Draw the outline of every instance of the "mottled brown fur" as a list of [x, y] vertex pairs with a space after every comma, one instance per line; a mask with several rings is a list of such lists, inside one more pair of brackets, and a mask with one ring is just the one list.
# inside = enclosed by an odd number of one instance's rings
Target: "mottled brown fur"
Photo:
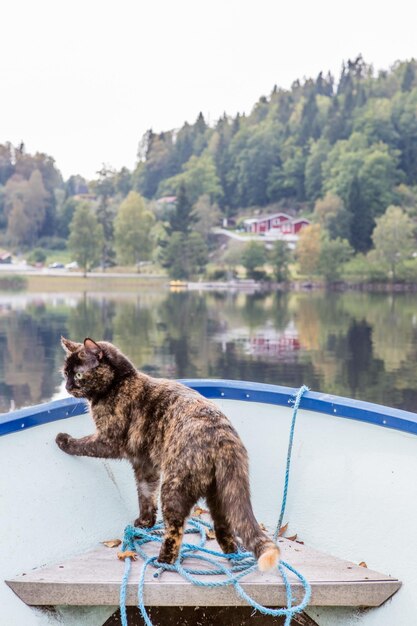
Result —
[[254, 516], [250, 500], [247, 453], [237, 433], [227, 418], [216, 405], [189, 388], [175, 381], [153, 378], [137, 371], [130, 361], [111, 343], [97, 342], [87, 338], [82, 345], [62, 338], [62, 344], [67, 354], [64, 369], [67, 390], [74, 396], [88, 399], [96, 428], [94, 435], [77, 439], [63, 433], [57, 434], [56, 443], [67, 454], [130, 460], [133, 467], [137, 486], [140, 514], [134, 525], [145, 527], [154, 525], [157, 512], [157, 498], [160, 486], [163, 519], [165, 523], [165, 535], [159, 557], [160, 562], [173, 563], [177, 558], [182, 539], [184, 524], [198, 498], [205, 497], [213, 519], [217, 540], [223, 551], [227, 554], [236, 550], [236, 536], [240, 537], [246, 547], [255, 553], [261, 569], [275, 567], [279, 557], [279, 550], [261, 529]]

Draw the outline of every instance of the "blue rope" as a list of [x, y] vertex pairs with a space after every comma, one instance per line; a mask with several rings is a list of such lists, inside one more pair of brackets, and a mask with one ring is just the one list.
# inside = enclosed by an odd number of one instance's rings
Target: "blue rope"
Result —
[[286, 506], [291, 462], [292, 450], [296, 419], [298, 410], [303, 394], [309, 390], [308, 386], [303, 385], [298, 391], [294, 400], [289, 399], [289, 402], [294, 404], [289, 438], [284, 485], [281, 509], [278, 523], [273, 537], [275, 542], [277, 540], [283, 521]]
[[[238, 596], [260, 613], [274, 617], [285, 616], [285, 626], [289, 626], [294, 615], [304, 610], [310, 601], [311, 588], [305, 577], [282, 559], [277, 566], [286, 588], [287, 603], [286, 608], [276, 609], [264, 607], [258, 603], [245, 592], [240, 583], [241, 578], [257, 569], [257, 562], [252, 552], [245, 551], [240, 547], [237, 553], [230, 554], [208, 549], [206, 545], [207, 538], [206, 529], [212, 530], [212, 524], [197, 517], [190, 517], [184, 534], [199, 533], [199, 541], [195, 544], [183, 541], [178, 559], [174, 564], [159, 563], [156, 556], [149, 556], [143, 548], [149, 542], [162, 543], [164, 524], [159, 521], [150, 529], [129, 526], [125, 527], [122, 551], [131, 550], [139, 554], [144, 561], [138, 586], [138, 606], [146, 626], [153, 626], [144, 604], [144, 588], [146, 571], [150, 565], [157, 570], [153, 575], [157, 579], [163, 571], [174, 571], [181, 575], [184, 579], [197, 586], [213, 588], [233, 585]], [[295, 398], [289, 440], [282, 505], [278, 523], [274, 536], [275, 542], [281, 527], [286, 506], [294, 431], [297, 413], [302, 395], [309, 389], [302, 385]], [[128, 626], [126, 607], [126, 594], [132, 559], [128, 557], [125, 561], [125, 568], [120, 591], [120, 609], [122, 626]], [[304, 596], [300, 603], [295, 605], [291, 587], [286, 570], [293, 573], [303, 585]], [[203, 575], [224, 575], [221, 580], [210, 582], [197, 578]], [[198, 568], [184, 567], [183, 562], [187, 559], [193, 559], [203, 564]]]

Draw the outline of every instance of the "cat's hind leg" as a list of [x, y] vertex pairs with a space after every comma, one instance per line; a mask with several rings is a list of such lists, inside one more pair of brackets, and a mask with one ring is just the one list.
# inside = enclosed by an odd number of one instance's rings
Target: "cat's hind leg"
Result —
[[206, 495], [206, 499], [214, 525], [214, 529], [217, 541], [220, 547], [225, 554], [233, 553], [237, 551], [237, 543], [231, 527], [223, 510], [222, 504], [217, 492], [217, 488], [215, 484], [213, 484]]
[[192, 506], [195, 504], [196, 498], [191, 496], [184, 487], [173, 489], [171, 484], [165, 480], [162, 486], [161, 493], [162, 511], [165, 528], [164, 538], [158, 558], [159, 562], [164, 563], [173, 564], [178, 557], [184, 532], [185, 519], [189, 516]]

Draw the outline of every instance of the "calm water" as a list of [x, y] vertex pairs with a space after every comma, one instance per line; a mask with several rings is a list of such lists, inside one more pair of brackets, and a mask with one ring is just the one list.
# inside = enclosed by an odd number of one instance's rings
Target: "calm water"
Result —
[[59, 371], [64, 355], [59, 342], [61, 334], [80, 341], [86, 336], [111, 341], [120, 347], [139, 368], [153, 375], [177, 378], [190, 377], [225, 378], [258, 381], [297, 387], [304, 383], [313, 390], [353, 397], [410, 410], [417, 411], [417, 295], [413, 294], [313, 293], [270, 294], [173, 292], [144, 290], [139, 292], [123, 294], [0, 295], [0, 412], [49, 400], [62, 394], [62, 381]]

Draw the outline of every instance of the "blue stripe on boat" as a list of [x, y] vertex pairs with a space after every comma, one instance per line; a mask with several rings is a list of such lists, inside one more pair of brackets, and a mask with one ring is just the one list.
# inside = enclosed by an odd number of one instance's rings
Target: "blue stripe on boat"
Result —
[[[417, 414], [406, 411], [357, 400], [309, 391], [302, 397], [300, 408], [308, 410], [369, 423], [414, 434], [417, 434]], [[206, 397], [213, 399], [227, 399], [271, 404], [289, 407], [298, 389], [259, 383], [225, 380], [193, 379], [184, 379], [179, 381], [196, 390]], [[26, 429], [32, 427], [82, 414], [87, 410], [86, 403], [71, 397], [68, 398], [26, 408], [0, 415], [0, 436]]]

